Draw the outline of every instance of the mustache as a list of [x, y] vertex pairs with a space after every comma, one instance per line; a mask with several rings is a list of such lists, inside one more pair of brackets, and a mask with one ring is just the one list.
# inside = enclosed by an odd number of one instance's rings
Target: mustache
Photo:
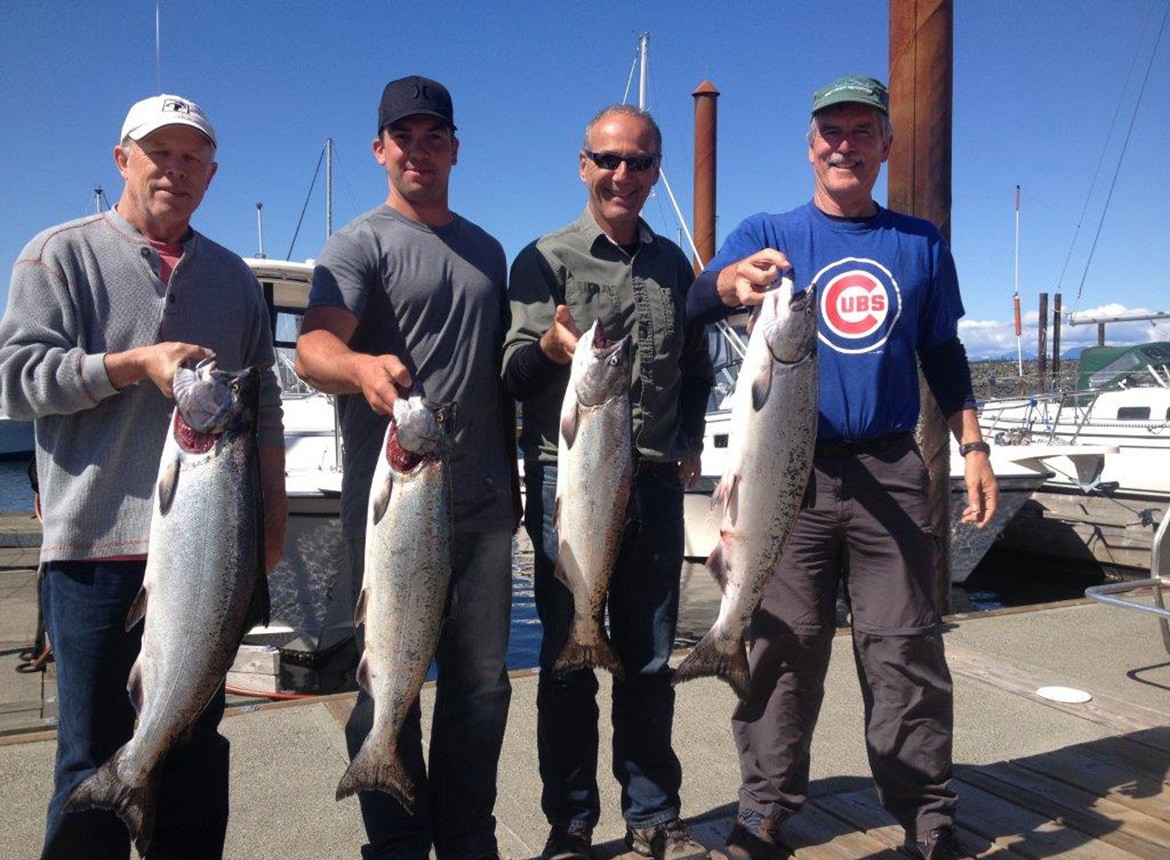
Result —
[[855, 156], [838, 153], [833, 153], [829, 158], [828, 164], [835, 167], [842, 166], [858, 166], [864, 163], [864, 159]]

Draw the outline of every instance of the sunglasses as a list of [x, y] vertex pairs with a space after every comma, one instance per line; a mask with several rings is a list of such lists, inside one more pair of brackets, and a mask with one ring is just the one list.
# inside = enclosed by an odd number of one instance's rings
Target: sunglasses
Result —
[[643, 172], [653, 167], [659, 156], [655, 154], [648, 154], [623, 157], [614, 152], [594, 152], [586, 149], [581, 151], [598, 167], [605, 170], [616, 170], [624, 162], [629, 172]]

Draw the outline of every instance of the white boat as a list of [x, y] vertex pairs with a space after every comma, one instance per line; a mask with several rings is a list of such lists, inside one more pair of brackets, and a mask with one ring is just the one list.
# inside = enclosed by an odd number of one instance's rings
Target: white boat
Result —
[[996, 458], [1033, 466], [1040, 464], [1054, 472], [1003, 535], [1004, 547], [1023, 553], [1053, 557], [1073, 566], [1104, 565], [1148, 570], [1152, 539], [1170, 500], [1170, 341], [1118, 347], [1090, 347], [1081, 355], [1079, 382], [1074, 390], [988, 400], [981, 404], [979, 422]]
[[308, 263], [248, 258], [244, 259], [261, 283], [270, 309], [284, 413], [286, 456], [286, 489], [289, 501], [289, 518], [283, 559], [269, 577], [271, 608], [269, 626], [254, 628], [245, 638], [245, 644], [277, 646], [283, 654], [302, 653], [307, 661], [344, 643], [352, 637], [352, 592], [340, 531], [340, 447], [333, 398], [310, 387], [295, 375], [295, 342], [306, 307], [313, 266]]

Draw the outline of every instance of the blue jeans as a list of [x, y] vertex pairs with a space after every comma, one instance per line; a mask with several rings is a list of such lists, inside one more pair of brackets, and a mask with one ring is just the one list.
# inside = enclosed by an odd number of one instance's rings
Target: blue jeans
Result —
[[[47, 814], [44, 858], [111, 860], [129, 857], [129, 832], [115, 814], [102, 809], [64, 814], [63, 807], [74, 788], [104, 763], [132, 736], [135, 714], [125, 687], [140, 647], [142, 624], [127, 633], [124, 628], [130, 605], [142, 586], [145, 562], [47, 562], [41, 587], [42, 607], [56, 665], [59, 705], [58, 740], [53, 792]], [[157, 813], [151, 858], [221, 858], [228, 817], [229, 742], [216, 732], [225, 707], [222, 687], [195, 724], [191, 737], [178, 743], [162, 762], [157, 794]]]
[[[433, 842], [438, 860], [467, 860], [497, 853], [494, 811], [498, 762], [511, 694], [506, 665], [511, 603], [511, 530], [507, 529], [455, 534], [448, 607], [435, 657], [438, 670], [428, 765], [423, 761], [420, 705], [416, 700], [399, 735], [399, 748], [407, 771], [418, 788], [413, 817], [389, 794], [378, 791], [359, 792], [359, 801], [369, 842], [360, 849], [363, 860], [426, 860]], [[350, 759], [357, 754], [373, 723], [373, 700], [361, 690], [345, 730]], [[346, 540], [355, 598], [360, 594], [364, 559], [364, 538]]]
[[[612, 679], [613, 772], [621, 787], [621, 812], [631, 827], [650, 827], [680, 815], [681, 765], [671, 746], [674, 700], [669, 664], [677, 621], [683, 544], [683, 492], [675, 464], [656, 464], [637, 472], [631, 500], [632, 521], [627, 525], [611, 580], [607, 605], [610, 638], [626, 679]], [[538, 688], [538, 749], [543, 786], [542, 808], [551, 825], [593, 828], [599, 819], [600, 809], [597, 780], [598, 732], [597, 678], [593, 670], [574, 671], [554, 678], [551, 669], [569, 635], [574, 612], [572, 594], [554, 575], [558, 549], [553, 517], [556, 488], [556, 467], [538, 466], [532, 458], [526, 474], [526, 526], [535, 550], [535, 602], [543, 627]]]

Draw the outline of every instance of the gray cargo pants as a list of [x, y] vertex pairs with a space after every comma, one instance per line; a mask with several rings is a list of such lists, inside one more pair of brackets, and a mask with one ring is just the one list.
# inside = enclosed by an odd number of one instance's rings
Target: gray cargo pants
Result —
[[937, 548], [926, 510], [927, 471], [910, 433], [853, 443], [818, 444], [810, 486], [811, 507], [802, 511], [753, 621], [750, 652], [751, 688], [748, 700], [739, 704], [732, 719], [742, 775], [740, 811], [753, 810], [778, 823], [798, 812], [808, 794], [811, 741], [822, 701], [835, 624], [838, 587], [843, 582], [852, 611], [854, 656], [864, 701], [865, 738], [870, 766], [883, 805], [912, 836], [953, 821], [956, 797], [950, 786], [952, 763], [953, 695], [933, 594], [932, 561]]

